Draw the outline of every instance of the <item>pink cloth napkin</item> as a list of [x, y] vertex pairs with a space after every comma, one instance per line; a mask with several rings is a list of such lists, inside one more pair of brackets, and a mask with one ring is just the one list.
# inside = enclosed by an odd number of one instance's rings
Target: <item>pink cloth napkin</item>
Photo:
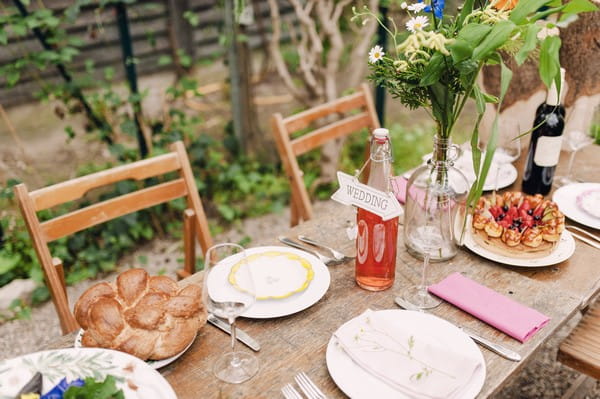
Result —
[[[406, 200], [407, 188], [407, 184], [408, 180], [402, 176], [394, 176], [391, 180], [392, 191], [398, 200], [401, 204], [405, 204]], [[413, 186], [410, 193], [411, 197], [415, 200], [416, 203], [423, 204], [425, 199], [425, 192]]]
[[526, 342], [537, 331], [549, 322], [549, 318], [543, 314], [533, 309], [519, 303], [456, 272], [450, 275], [440, 282], [428, 287], [430, 292], [460, 308], [474, 316], [522, 342]]

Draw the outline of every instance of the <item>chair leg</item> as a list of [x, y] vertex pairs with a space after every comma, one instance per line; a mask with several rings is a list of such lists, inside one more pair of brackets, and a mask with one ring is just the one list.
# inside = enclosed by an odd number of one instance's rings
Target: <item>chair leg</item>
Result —
[[293, 191], [290, 198], [290, 226], [292, 227], [296, 226], [299, 222], [299, 216], [300, 218], [297, 202], [293, 193]]
[[63, 291], [65, 294], [66, 297], [67, 295], [66, 288], [66, 284], [63, 265], [61, 258], [53, 257], [52, 260], [53, 265], [55, 268], [60, 279]]
[[196, 225], [195, 220], [196, 216], [194, 211], [191, 209], [186, 209], [184, 212], [184, 266], [183, 270], [178, 270], [177, 274], [180, 279], [190, 276], [195, 273], [195, 235], [195, 227]]

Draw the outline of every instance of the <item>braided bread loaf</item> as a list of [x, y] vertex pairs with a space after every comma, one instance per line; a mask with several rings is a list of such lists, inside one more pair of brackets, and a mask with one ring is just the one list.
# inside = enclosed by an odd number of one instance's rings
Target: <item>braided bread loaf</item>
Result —
[[82, 338], [82, 345], [88, 347], [99, 347], [119, 350], [133, 355], [143, 360], [152, 359], [157, 360], [170, 357], [182, 351], [194, 338], [199, 328], [206, 323], [207, 312], [202, 303], [200, 287], [192, 284], [180, 289], [175, 281], [165, 276], [149, 276], [144, 269], [130, 269], [120, 274], [114, 283], [101, 282], [87, 289], [76, 302], [74, 310], [75, 318], [84, 331]]

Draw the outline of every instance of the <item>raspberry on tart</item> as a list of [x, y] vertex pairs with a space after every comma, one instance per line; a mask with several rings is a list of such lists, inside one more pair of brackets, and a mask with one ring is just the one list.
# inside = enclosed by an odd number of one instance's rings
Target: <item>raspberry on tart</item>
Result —
[[527, 195], [521, 192], [513, 192], [509, 191], [502, 194], [494, 193], [490, 196], [480, 198], [474, 211], [472, 219], [473, 236], [479, 244], [499, 254], [522, 258], [535, 258], [547, 255], [554, 249], [564, 229], [564, 216], [555, 203], [545, 199], [539, 194], [533, 195]]

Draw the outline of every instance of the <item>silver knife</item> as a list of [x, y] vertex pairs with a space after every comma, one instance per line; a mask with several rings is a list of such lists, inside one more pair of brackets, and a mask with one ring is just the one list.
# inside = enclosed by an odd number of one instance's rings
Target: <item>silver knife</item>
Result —
[[[260, 351], [260, 345], [255, 339], [250, 336], [244, 331], [236, 327], [236, 338], [250, 348], [255, 351]], [[207, 321], [211, 324], [215, 326], [225, 332], [231, 335], [231, 329], [229, 324], [210, 313], [208, 315]]]
[[[499, 344], [492, 342], [487, 339], [483, 338], [469, 330], [462, 327], [458, 327], [472, 339], [483, 346], [500, 355], [510, 360], [515, 361], [520, 361], [522, 358], [520, 354], [514, 351]], [[404, 309], [411, 310], [422, 310], [406, 301], [400, 297], [396, 297], [395, 301], [397, 305]]]

